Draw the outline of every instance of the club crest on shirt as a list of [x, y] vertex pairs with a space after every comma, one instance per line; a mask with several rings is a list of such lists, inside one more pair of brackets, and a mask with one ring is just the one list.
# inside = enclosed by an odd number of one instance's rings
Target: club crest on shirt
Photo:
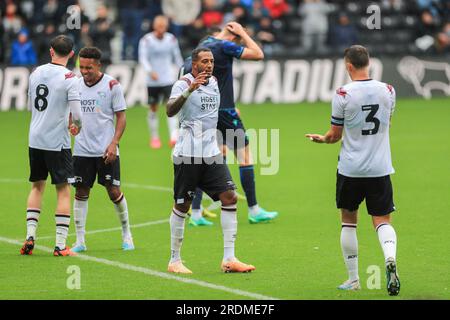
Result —
[[119, 84], [120, 83], [116, 80], [114, 79], [110, 81], [109, 82], [109, 86], [110, 90], [112, 90], [114, 86]]
[[98, 91], [97, 94], [102, 98], [106, 98], [106, 93], [102, 91]]
[[69, 72], [65, 74], [65, 79], [67, 79], [75, 77], [75, 73], [71, 72]]

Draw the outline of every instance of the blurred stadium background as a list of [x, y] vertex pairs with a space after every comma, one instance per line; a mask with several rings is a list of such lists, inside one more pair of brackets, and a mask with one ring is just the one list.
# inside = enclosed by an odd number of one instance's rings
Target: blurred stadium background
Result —
[[[343, 48], [355, 43], [367, 46], [372, 54], [372, 78], [393, 84], [399, 98], [391, 132], [394, 166], [397, 172], [393, 177], [395, 200], [398, 210], [393, 219], [399, 238], [398, 258], [403, 290], [397, 299], [449, 299], [448, 210], [450, 203], [448, 195], [450, 145], [447, 141], [450, 107], [450, 0], [317, 1], [275, 0], [118, 0], [109, 1], [81, 0], [0, 0], [0, 112], [1, 144], [4, 151], [0, 159], [0, 275], [0, 299], [256, 299], [262, 296], [284, 299], [387, 299], [383, 278], [379, 290], [370, 290], [364, 285], [360, 293], [342, 293], [334, 288], [344, 280], [345, 274], [338, 238], [340, 227], [334, 202], [336, 162], [339, 146], [320, 147], [303, 138], [306, 132], [324, 132], [329, 128], [330, 100], [336, 89], [348, 81], [342, 60]], [[237, 255], [257, 266], [257, 272], [244, 275], [223, 275], [219, 270], [222, 246], [219, 220], [215, 218], [213, 227], [204, 229], [187, 228], [182, 255], [194, 273], [191, 284], [161, 276], [166, 271], [169, 249], [168, 217], [173, 200], [171, 194], [173, 179], [169, 147], [165, 142], [161, 150], [151, 150], [147, 145], [146, 109], [147, 95], [144, 73], [138, 62], [136, 49], [140, 38], [151, 29], [152, 18], [161, 13], [171, 17], [170, 32], [175, 33], [185, 58], [209, 30], [233, 20], [241, 22], [263, 47], [266, 57], [264, 61], [252, 62], [236, 61], [234, 67], [236, 96], [246, 128], [280, 129], [280, 171], [276, 176], [257, 176], [257, 196], [265, 207], [280, 211], [280, 217], [271, 224], [248, 225], [246, 203], [239, 202], [239, 228]], [[76, 51], [87, 44], [103, 49], [105, 70], [121, 82], [129, 106], [143, 106], [127, 110], [127, 129], [121, 142], [121, 155], [123, 187], [128, 200], [136, 250], [125, 254], [120, 250], [120, 236], [112, 207], [103, 189], [95, 185], [89, 202], [88, 237], [90, 260], [53, 259], [47, 251], [53, 246], [55, 196], [51, 187], [46, 191], [38, 234], [40, 247], [29, 257], [19, 256], [19, 249], [25, 234], [25, 201], [29, 191], [27, 145], [30, 113], [26, 111], [28, 76], [36, 65], [49, 62], [49, 40], [58, 33], [69, 34], [76, 42]], [[371, 274], [366, 273], [368, 266], [383, 265], [382, 253], [366, 212], [362, 207], [358, 235], [360, 247], [360, 276], [364, 284]], [[75, 264], [82, 269], [81, 290], [67, 290], [67, 267]], [[366, 12], [373, 3], [380, 8], [380, 29], [369, 29], [376, 11]], [[79, 29], [69, 29], [79, 21], [71, 19], [77, 7], [81, 11]], [[239, 173], [236, 165], [230, 167], [237, 182]], [[167, 130], [161, 128], [163, 141], [168, 141]], [[69, 67], [77, 68], [74, 59]]]
[[[190, 52], [209, 31], [232, 20], [240, 22], [265, 50], [265, 62], [236, 64], [235, 72], [237, 100], [246, 103], [269, 101], [274, 102], [330, 101], [333, 90], [347, 81], [341, 58], [343, 49], [355, 43], [367, 46], [374, 58], [372, 76], [377, 79], [394, 84], [399, 97], [418, 96], [429, 98], [433, 95], [449, 95], [450, 72], [448, 63], [450, 54], [450, 0], [381, 0], [377, 1], [307, 0], [119, 0], [106, 1], [68, 0], [2, 0], [0, 6], [0, 88], [3, 92], [0, 102], [1, 110], [25, 108], [26, 79], [29, 72], [21, 68], [12, 69], [7, 67], [22, 66], [30, 68], [49, 61], [48, 47], [50, 39], [58, 33], [69, 34], [75, 41], [77, 50], [86, 45], [95, 45], [103, 51], [106, 70], [121, 81], [130, 105], [147, 103], [145, 89], [133, 88], [133, 84], [144, 82], [138, 63], [138, 40], [146, 33], [151, 31], [151, 22], [156, 15], [164, 14], [171, 18], [170, 31], [177, 37], [184, 57], [189, 56]], [[372, 4], [379, 7], [379, 28], [369, 29], [369, 25], [374, 23]], [[73, 18], [79, 12], [81, 16]]]

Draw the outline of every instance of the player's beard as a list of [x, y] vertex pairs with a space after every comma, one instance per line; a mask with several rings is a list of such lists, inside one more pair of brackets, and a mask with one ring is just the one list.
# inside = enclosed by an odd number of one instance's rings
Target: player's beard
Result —
[[205, 71], [207, 72], [209, 73], [208, 74], [205, 78], [205, 79], [209, 79], [212, 75], [212, 68], [210, 72], [209, 70], [209, 72], [205, 70], [207, 69], [205, 68], [198, 67], [198, 74], [199, 74]]

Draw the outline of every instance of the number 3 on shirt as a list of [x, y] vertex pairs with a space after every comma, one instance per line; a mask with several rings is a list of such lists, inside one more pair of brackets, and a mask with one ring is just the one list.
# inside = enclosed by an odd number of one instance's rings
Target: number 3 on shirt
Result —
[[34, 101], [34, 107], [39, 111], [44, 111], [47, 107], [48, 106], [48, 102], [46, 98], [48, 96], [49, 92], [48, 87], [44, 84], [39, 84], [36, 88], [36, 97]]
[[374, 129], [362, 130], [362, 135], [374, 135], [378, 132], [380, 124], [380, 120], [377, 118], [375, 116], [379, 108], [379, 104], [374, 104], [372, 105], [363, 105], [362, 107], [362, 111], [370, 111], [368, 115], [365, 120], [368, 123], [374, 123]]

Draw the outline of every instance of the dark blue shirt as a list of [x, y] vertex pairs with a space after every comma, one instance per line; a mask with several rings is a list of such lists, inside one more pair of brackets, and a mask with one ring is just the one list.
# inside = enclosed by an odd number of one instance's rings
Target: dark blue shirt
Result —
[[[233, 83], [233, 74], [232, 70], [233, 62], [233, 58], [240, 58], [240, 57], [245, 47], [238, 45], [233, 42], [225, 40], [220, 40], [210, 36], [199, 44], [198, 47], [204, 47], [208, 48], [212, 51], [214, 59], [214, 67], [213, 74], [217, 79], [220, 92], [220, 105], [219, 110], [230, 109], [235, 109]], [[190, 57], [185, 60], [183, 67], [182, 73], [186, 74], [192, 71], [192, 63]]]

